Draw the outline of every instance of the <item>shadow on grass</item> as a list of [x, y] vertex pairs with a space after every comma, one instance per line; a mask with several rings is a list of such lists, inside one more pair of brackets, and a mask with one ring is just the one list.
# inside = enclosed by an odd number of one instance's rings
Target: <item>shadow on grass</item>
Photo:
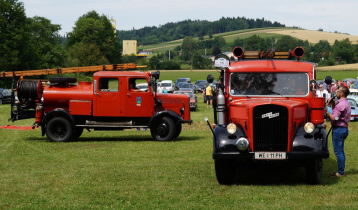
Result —
[[[248, 166], [243, 166], [238, 168], [236, 172], [235, 183], [237, 185], [308, 185], [306, 181], [306, 175], [305, 168], [301, 166], [293, 166], [285, 164], [279, 164], [264, 163], [260, 164], [256, 164]], [[319, 186], [332, 185], [337, 183], [339, 179], [335, 177], [330, 176], [332, 172], [331, 170], [332, 166], [336, 167], [334, 159], [329, 159], [324, 161], [322, 180]]]
[[[91, 137], [85, 136], [87, 137], [81, 137], [78, 139], [70, 141], [71, 142], [86, 142], [105, 141], [124, 141], [131, 142], [129, 141], [138, 142], [147, 142], [145, 141], [162, 142], [160, 141], [154, 140], [150, 135], [146, 136], [142, 136], [138, 135], [139, 136], [131, 135], [125, 135], [123, 136], [117, 136], [103, 137], [93, 136], [95, 137]], [[179, 136], [178, 138], [172, 141], [162, 141], [165, 142], [171, 142], [186, 141], [190, 141], [199, 140], [200, 138], [201, 137], [193, 136]], [[29, 137], [25, 139], [27, 140], [32, 141], [47, 141], [49, 140], [45, 137]]]

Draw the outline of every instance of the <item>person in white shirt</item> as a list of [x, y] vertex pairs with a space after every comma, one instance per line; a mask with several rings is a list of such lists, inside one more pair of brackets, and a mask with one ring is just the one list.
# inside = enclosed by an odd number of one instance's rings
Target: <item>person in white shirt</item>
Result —
[[330, 93], [324, 88], [323, 84], [321, 84], [320, 83], [319, 88], [316, 92], [316, 96], [320, 97], [324, 97], [326, 101], [327, 102], [331, 97]]

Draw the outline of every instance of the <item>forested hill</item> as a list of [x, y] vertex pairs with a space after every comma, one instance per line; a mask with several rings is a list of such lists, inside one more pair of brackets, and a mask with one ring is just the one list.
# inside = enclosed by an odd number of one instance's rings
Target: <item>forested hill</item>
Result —
[[212, 22], [204, 20], [187, 20], [174, 23], [167, 23], [158, 27], [154, 26], [150, 27], [145, 27], [140, 29], [127, 31], [119, 31], [120, 39], [125, 40], [138, 40], [139, 44], [152, 44], [162, 42], [170, 41], [183, 38], [187, 36], [195, 36], [200, 37], [213, 34], [245, 29], [255, 28], [272, 27], [285, 27], [285, 25], [277, 22], [273, 22], [263, 19], [265, 18], [257, 19], [249, 19], [244, 17], [228, 18], [222, 17], [221, 19]]

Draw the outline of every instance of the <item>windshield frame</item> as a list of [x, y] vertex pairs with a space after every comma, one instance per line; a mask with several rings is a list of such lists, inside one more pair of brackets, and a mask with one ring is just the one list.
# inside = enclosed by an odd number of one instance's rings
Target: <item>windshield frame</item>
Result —
[[[308, 73], [306, 72], [280, 72], [282, 71], [274, 72], [261, 72], [257, 71], [259, 72], [231, 72], [229, 75], [228, 92], [230, 96], [239, 97], [261, 97], [265, 98], [270, 97], [302, 97], [300, 98], [307, 97], [310, 93], [309, 84], [310, 78]], [[251, 74], [249, 73], [256, 74], [268, 73], [267, 74], [273, 73], [277, 74], [281, 73], [292, 74], [296, 73], [297, 74], [302, 74], [306, 75], [307, 79], [307, 91], [305, 95], [291, 95], [276, 93], [278, 94], [266, 95], [262, 95], [242, 94], [240, 95], [231, 93], [231, 83], [232, 75], [237, 73], [240, 74]]]

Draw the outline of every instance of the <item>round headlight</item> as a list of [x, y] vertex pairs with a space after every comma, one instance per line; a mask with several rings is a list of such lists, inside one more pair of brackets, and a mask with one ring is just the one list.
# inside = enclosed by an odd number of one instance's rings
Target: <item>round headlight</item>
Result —
[[305, 132], [309, 134], [313, 132], [315, 128], [314, 124], [310, 122], [307, 122], [304, 126], [304, 128]]
[[233, 123], [231, 123], [227, 125], [227, 132], [230, 134], [234, 134], [236, 132], [237, 128], [237, 126]]

